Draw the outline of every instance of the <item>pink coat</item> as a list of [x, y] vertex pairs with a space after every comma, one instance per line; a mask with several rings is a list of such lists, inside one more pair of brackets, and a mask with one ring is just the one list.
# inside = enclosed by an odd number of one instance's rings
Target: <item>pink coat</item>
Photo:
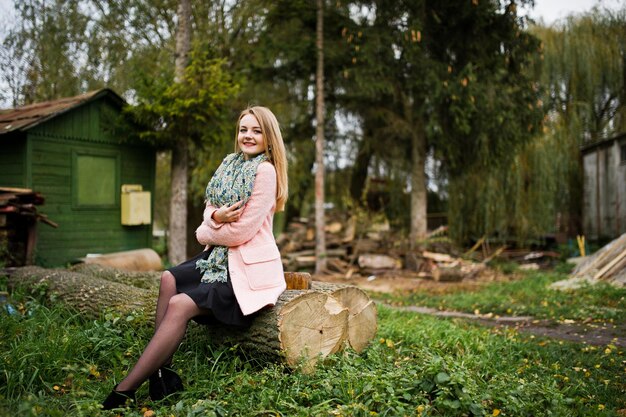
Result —
[[204, 220], [195, 232], [198, 242], [204, 245], [213, 245], [228, 246], [228, 264], [230, 277], [237, 301], [244, 315], [249, 315], [267, 306], [274, 305], [280, 295], [286, 288], [281, 258], [272, 232], [273, 218], [276, 202], [276, 172], [274, 166], [266, 161], [258, 166], [252, 194], [245, 206], [239, 220], [235, 222], [225, 223], [217, 223], [211, 218], [217, 207], [207, 204], [204, 214]]

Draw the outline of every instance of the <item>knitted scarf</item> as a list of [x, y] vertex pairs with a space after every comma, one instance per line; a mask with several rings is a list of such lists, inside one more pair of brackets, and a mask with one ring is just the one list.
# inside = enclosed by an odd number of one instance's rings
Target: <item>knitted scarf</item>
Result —
[[[266, 154], [262, 153], [246, 161], [242, 152], [240, 152], [227, 155], [208, 184], [206, 190], [206, 198], [212, 206], [219, 207], [226, 205], [231, 205], [239, 201], [245, 205], [252, 194], [258, 165], [267, 160]], [[228, 247], [222, 246], [214, 246], [207, 260], [200, 259], [196, 262], [196, 266], [203, 274], [201, 282], [205, 283], [220, 282], [227, 282], [228, 272]]]

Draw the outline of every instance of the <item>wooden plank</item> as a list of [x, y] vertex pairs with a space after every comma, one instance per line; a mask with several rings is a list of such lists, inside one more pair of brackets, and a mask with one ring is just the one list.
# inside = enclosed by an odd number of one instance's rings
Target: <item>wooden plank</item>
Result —
[[464, 256], [468, 256], [478, 249], [481, 246], [485, 240], [486, 236], [483, 236], [466, 252], [462, 255]]
[[426, 251], [422, 251], [422, 256], [426, 258], [431, 259], [437, 262], [451, 262], [455, 260], [456, 259], [447, 254], [438, 253]]
[[626, 249], [623, 250], [623, 251], [609, 262], [593, 276], [593, 280], [601, 279], [605, 273], [606, 273], [625, 257], [626, 257]]
[[0, 191], [4, 191], [13, 194], [28, 194], [33, 193], [33, 190], [27, 188], [9, 187], [0, 187]]

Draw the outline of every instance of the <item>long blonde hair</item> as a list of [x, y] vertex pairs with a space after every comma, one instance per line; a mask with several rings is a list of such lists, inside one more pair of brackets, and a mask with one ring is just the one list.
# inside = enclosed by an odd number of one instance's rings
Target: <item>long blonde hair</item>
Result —
[[268, 108], [260, 106], [253, 106], [242, 111], [238, 119], [235, 137], [235, 153], [240, 151], [237, 139], [241, 120], [245, 115], [251, 114], [256, 118], [260, 125], [263, 136], [265, 147], [265, 153], [269, 161], [274, 165], [277, 175], [276, 211], [283, 211], [287, 200], [288, 194], [287, 156], [279, 124], [274, 114]]

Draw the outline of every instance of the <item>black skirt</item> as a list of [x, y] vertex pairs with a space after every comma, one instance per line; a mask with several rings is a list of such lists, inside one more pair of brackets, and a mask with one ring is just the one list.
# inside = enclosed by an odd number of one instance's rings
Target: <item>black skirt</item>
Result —
[[221, 282], [205, 283], [201, 282], [202, 274], [200, 270], [196, 268], [196, 262], [201, 259], [207, 259], [210, 253], [210, 249], [199, 253], [195, 257], [167, 270], [175, 277], [177, 293], [186, 293], [196, 304], [199, 308], [206, 309], [210, 311], [209, 315], [202, 315], [194, 317], [193, 320], [201, 324], [223, 324], [241, 327], [246, 327], [251, 325], [254, 315], [244, 316], [235, 297], [231, 281], [229, 276], [227, 282], [223, 283]]

